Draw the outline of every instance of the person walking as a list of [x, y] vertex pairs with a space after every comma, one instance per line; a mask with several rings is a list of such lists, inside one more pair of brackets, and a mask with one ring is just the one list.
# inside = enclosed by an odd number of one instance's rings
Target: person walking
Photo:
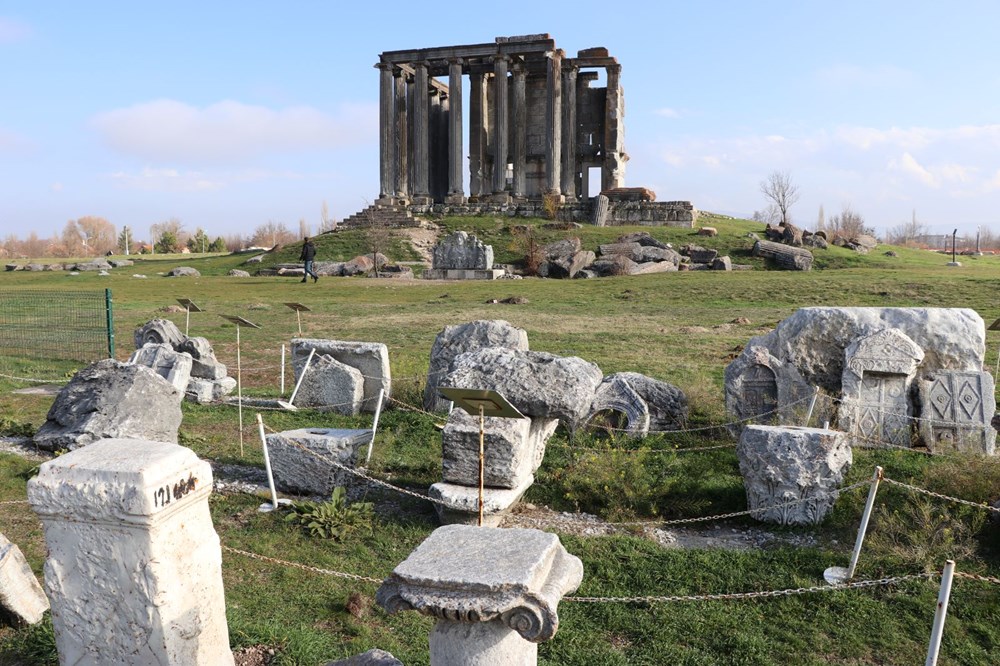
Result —
[[316, 252], [315, 247], [309, 237], [304, 237], [303, 247], [299, 258], [304, 262], [304, 273], [302, 283], [307, 282], [308, 276], [312, 276], [314, 283], [318, 281], [318, 276], [312, 269]]

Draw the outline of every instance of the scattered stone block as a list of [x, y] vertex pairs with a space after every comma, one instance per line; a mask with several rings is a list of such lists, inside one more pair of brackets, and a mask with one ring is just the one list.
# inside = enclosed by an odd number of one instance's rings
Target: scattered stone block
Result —
[[919, 382], [919, 396], [923, 411], [919, 423], [919, 431], [922, 439], [930, 451], [937, 453], [957, 452], [994, 456], [996, 444], [996, 431], [991, 425], [996, 412], [994, 379], [988, 372], [940, 370], [931, 378]]
[[328, 497], [336, 486], [350, 486], [357, 479], [352, 474], [332, 464], [331, 460], [351, 468], [357, 468], [362, 449], [366, 450], [372, 435], [372, 430], [360, 429], [305, 428], [266, 435], [269, 457], [276, 486], [285, 492]]
[[376, 600], [389, 614], [412, 609], [438, 619], [430, 637], [430, 661], [433, 666], [471, 666], [475, 664], [528, 665], [537, 663], [537, 644], [553, 638], [558, 628], [558, 604], [562, 597], [576, 590], [582, 581], [583, 563], [564, 549], [556, 535], [532, 529], [496, 529], [457, 525], [448, 525], [437, 529], [402, 563], [397, 566], [376, 593]]
[[529, 349], [527, 334], [525, 330], [514, 326], [503, 320], [478, 320], [464, 324], [445, 327], [437, 336], [431, 350], [428, 374], [423, 396], [423, 408], [428, 411], [441, 411], [448, 408], [449, 401], [439, 395], [437, 390], [441, 379], [447, 375], [456, 357], [467, 352], [490, 347], [500, 347], [525, 351]]
[[719, 234], [715, 227], [701, 227], [698, 231], [698, 235], [702, 236], [711, 237], [715, 237]]
[[227, 367], [218, 361], [214, 354], [214, 350], [208, 340], [203, 337], [188, 337], [174, 347], [179, 351], [189, 353], [193, 360], [191, 376], [202, 379], [221, 380], [227, 376]]
[[0, 533], [0, 620], [15, 626], [36, 624], [42, 620], [45, 611], [49, 609], [49, 602], [23, 554], [19, 548]]
[[45, 568], [45, 587], [52, 604], [52, 623], [61, 664], [155, 664], [165, 666], [233, 666], [225, 614], [219, 539], [213, 527], [207, 501], [213, 487], [211, 466], [177, 444], [131, 439], [106, 439], [42, 464], [39, 474], [28, 482], [28, 500], [43, 522], [48, 558]]
[[[492, 417], [485, 417], [484, 422], [484, 485], [493, 488], [515, 488], [521, 485], [534, 474], [542, 460], [547, 440], [554, 433], [558, 423], [556, 419], [527, 418], [519, 419]], [[449, 416], [442, 435], [443, 466], [443, 480], [448, 483], [478, 487], [480, 418], [466, 413], [463, 409], [455, 409]]]
[[[846, 433], [816, 428], [747, 425], [736, 448], [747, 494], [748, 506], [754, 518], [761, 521], [783, 525], [815, 525], [821, 522], [833, 506], [839, 494], [839, 488], [852, 463], [852, 453]], [[798, 500], [808, 500], [794, 504], [769, 508], [775, 505]]]
[[804, 248], [786, 245], [781, 243], [761, 240], [754, 243], [752, 255], [772, 259], [780, 268], [805, 271], [811, 270], [813, 259], [812, 253]]
[[182, 394], [165, 379], [146, 367], [108, 359], [94, 363], [78, 372], [60, 392], [49, 411], [45, 422], [35, 435], [34, 442], [38, 448], [49, 451], [73, 450], [106, 438], [131, 438], [164, 442], [176, 442], [178, 430], [182, 420], [180, 405]]
[[183, 343], [186, 337], [172, 321], [164, 319], [153, 319], [134, 331], [134, 339], [136, 350], [147, 344], [167, 344], [176, 349]]
[[730, 256], [723, 256], [715, 258], [711, 265], [712, 270], [727, 271], [732, 271], [732, 264]]
[[547, 353], [515, 350], [494, 347], [462, 354], [453, 361], [453, 369], [440, 384], [444, 386], [473, 389], [486, 389], [498, 391], [525, 416], [561, 420], [572, 430], [586, 417], [598, 386], [604, 377], [598, 366], [577, 357], [562, 357]]
[[404, 666], [402, 662], [395, 658], [391, 653], [378, 649], [372, 649], [362, 654], [353, 656], [346, 659], [329, 662], [325, 666]]
[[167, 273], [167, 277], [200, 277], [201, 275], [199, 271], [191, 267], [176, 267]]
[[296, 378], [300, 375], [311, 349], [316, 349], [316, 355], [327, 355], [339, 362], [358, 369], [364, 379], [364, 400], [360, 411], [367, 413], [375, 413], [380, 389], [387, 399], [391, 394], [391, 376], [387, 345], [380, 343], [359, 342], [296, 338], [291, 341], [291, 356]]
[[590, 271], [601, 277], [606, 277], [628, 275], [636, 274], [639, 270], [638, 264], [625, 255], [613, 255], [607, 258], [602, 258], [595, 261], [588, 267]]
[[686, 256], [689, 256], [692, 263], [705, 264], [711, 264], [718, 256], [718, 251], [715, 249], [705, 248], [700, 246], [690, 245], [684, 248]]
[[463, 231], [458, 231], [439, 242], [432, 252], [432, 269], [456, 269], [489, 270], [493, 268], [494, 259], [492, 246], [485, 244], [475, 236]]
[[325, 354], [314, 357], [296, 395], [296, 406], [314, 408], [321, 411], [331, 411], [347, 415], [355, 415], [359, 413], [364, 400], [364, 377], [357, 368], [341, 363], [331, 356]]
[[237, 269], [232, 269], [226, 274], [231, 277], [235, 277], [246, 278], [251, 277], [249, 272], [243, 270]]
[[148, 367], [165, 379], [180, 392], [184, 392], [191, 377], [192, 361], [190, 354], [177, 352], [168, 344], [149, 344], [137, 349], [127, 362]]

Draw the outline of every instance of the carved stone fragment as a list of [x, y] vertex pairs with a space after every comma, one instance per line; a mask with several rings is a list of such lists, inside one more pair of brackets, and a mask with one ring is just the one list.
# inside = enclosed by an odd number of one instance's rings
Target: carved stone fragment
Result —
[[921, 438], [931, 452], [955, 452], [991, 455], [995, 453], [996, 433], [991, 423], [996, 412], [995, 391], [993, 378], [988, 372], [942, 370], [936, 373], [932, 378], [919, 382], [919, 391], [922, 414], [919, 422]]
[[0, 622], [5, 621], [12, 625], [36, 624], [42, 620], [44, 612], [49, 609], [49, 602], [23, 554], [19, 548], [8, 540], [4, 535], [0, 533]]
[[329, 496], [336, 486], [349, 486], [356, 477], [335, 465], [331, 461], [353, 468], [357, 465], [361, 451], [371, 440], [372, 430], [358, 429], [303, 428], [296, 430], [268, 434], [266, 438], [272, 470], [276, 486], [284, 491], [301, 494]]
[[391, 376], [387, 346], [382, 343], [361, 342], [296, 338], [291, 341], [291, 356], [296, 378], [301, 374], [311, 349], [316, 349], [316, 355], [328, 355], [343, 364], [356, 368], [364, 378], [364, 401], [361, 407], [362, 412], [375, 413], [380, 389], [387, 399], [391, 394]]
[[192, 360], [189, 354], [176, 352], [169, 344], [148, 344], [136, 350], [129, 359], [129, 363], [140, 365], [148, 367], [172, 384], [180, 393], [184, 392], [191, 377]]
[[[801, 427], [749, 425], [743, 430], [737, 449], [740, 468], [747, 494], [748, 508], [754, 511], [751, 515], [757, 520], [784, 525], [817, 525], [829, 512], [838, 496], [838, 490], [852, 462], [852, 452], [845, 432]], [[781, 506], [774, 506], [793, 501], [798, 503]]]

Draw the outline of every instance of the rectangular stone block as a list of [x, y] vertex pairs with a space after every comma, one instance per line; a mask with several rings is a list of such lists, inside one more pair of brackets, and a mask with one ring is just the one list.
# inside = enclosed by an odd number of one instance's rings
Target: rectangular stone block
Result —
[[919, 432], [928, 449], [935, 453], [954, 452], [993, 455], [995, 451], [996, 433], [991, 424], [996, 408], [993, 377], [986, 372], [941, 370], [930, 379], [919, 381], [919, 394], [923, 411], [919, 423]]
[[291, 356], [296, 378], [300, 375], [311, 350], [315, 349], [316, 356], [327, 355], [341, 363], [355, 368], [360, 371], [364, 379], [364, 401], [361, 407], [362, 412], [375, 413], [380, 389], [387, 399], [391, 394], [391, 375], [387, 345], [380, 343], [295, 338], [291, 342]]
[[331, 460], [351, 468], [356, 467], [371, 439], [372, 431], [367, 429], [345, 429], [305, 428], [266, 435], [270, 461], [276, 486], [286, 492], [301, 494], [329, 496], [335, 487], [349, 485], [358, 478], [332, 464]]
[[49, 603], [22, 552], [2, 534], [0, 534], [0, 618], [5, 617], [13, 620], [15, 624], [35, 624], [41, 621], [45, 612], [49, 607]]
[[[519, 419], [488, 417], [484, 419], [484, 486], [498, 488], [516, 488], [532, 475], [540, 463], [546, 441], [554, 431], [558, 423], [557, 419]], [[461, 409], [455, 409], [450, 416], [442, 434], [443, 466], [443, 478], [444, 482], [478, 487], [478, 461], [480, 422], [478, 416], [471, 416]]]
[[52, 619], [60, 663], [80, 666], [116, 664], [156, 664], [160, 666], [232, 666], [221, 572], [221, 552], [207, 504], [212, 485], [211, 467], [188, 449], [174, 444], [131, 439], [104, 439], [43, 464], [38, 475], [28, 483], [28, 499], [43, 523], [49, 555], [45, 567], [45, 587], [52, 604]]

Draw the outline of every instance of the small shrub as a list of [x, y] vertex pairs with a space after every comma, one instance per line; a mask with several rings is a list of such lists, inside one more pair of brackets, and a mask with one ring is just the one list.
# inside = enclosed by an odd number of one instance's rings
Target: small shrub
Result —
[[561, 204], [559, 195], [551, 193], [543, 194], [542, 204], [544, 217], [548, 220], [555, 220], [560, 206]]
[[6, 417], [0, 417], [0, 435], [16, 437], [33, 437], [35, 433], [35, 429], [33, 425], [29, 423], [22, 423]]
[[332, 493], [330, 501], [322, 503], [312, 502], [298, 502], [293, 504], [290, 513], [286, 516], [285, 521], [299, 524], [312, 536], [340, 541], [355, 533], [370, 536], [373, 532], [374, 508], [371, 502], [356, 502], [348, 505], [345, 488], [337, 486]]

